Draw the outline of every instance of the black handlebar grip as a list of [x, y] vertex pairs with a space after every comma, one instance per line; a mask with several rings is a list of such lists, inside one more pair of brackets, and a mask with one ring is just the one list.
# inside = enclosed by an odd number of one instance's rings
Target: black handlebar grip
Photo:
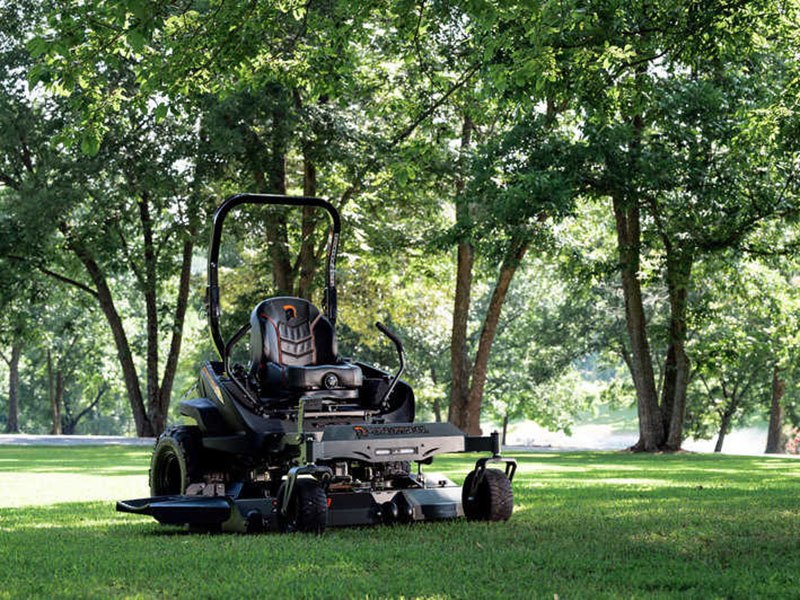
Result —
[[380, 322], [375, 323], [376, 328], [380, 331], [385, 335], [398, 346], [402, 346], [401, 340], [390, 330], [386, 326]]

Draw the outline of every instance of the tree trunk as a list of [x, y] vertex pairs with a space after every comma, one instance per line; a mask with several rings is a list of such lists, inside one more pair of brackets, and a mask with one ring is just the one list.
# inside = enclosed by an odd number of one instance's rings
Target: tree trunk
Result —
[[69, 241], [70, 247], [86, 269], [97, 291], [97, 299], [111, 330], [114, 339], [126, 389], [132, 411], [138, 437], [153, 437], [156, 433], [148, 418], [130, 345], [122, 321], [114, 303], [113, 298], [104, 273], [87, 249], [77, 242]]
[[[318, 210], [313, 207], [304, 206], [302, 211], [301, 242], [299, 257], [299, 276], [296, 296], [306, 298], [310, 298], [313, 285], [313, 281], [317, 268], [317, 264], [315, 252], [315, 232], [318, 218]], [[304, 172], [303, 181], [304, 195], [308, 197], [315, 197], [317, 185], [316, 169], [311, 159], [310, 148], [307, 144], [303, 151], [303, 162]]]
[[481, 435], [480, 421], [481, 407], [488, 370], [488, 363], [499, 320], [504, 302], [513, 277], [529, 246], [528, 240], [513, 239], [501, 265], [500, 272], [485, 316], [473, 367], [466, 414], [462, 414], [462, 420], [465, 425], [464, 431], [470, 435]]
[[[286, 194], [287, 187], [286, 176], [286, 157], [288, 150], [290, 131], [287, 108], [280, 98], [276, 98], [276, 105], [272, 112], [272, 126], [269, 131], [270, 135], [269, 147], [252, 126], [245, 126], [245, 152], [254, 180], [257, 192], [263, 194]], [[289, 254], [287, 227], [285, 211], [280, 208], [275, 208], [269, 212], [266, 222], [266, 234], [271, 262], [273, 285], [276, 295], [292, 295], [294, 290], [293, 281], [293, 271]]]
[[726, 414], [722, 419], [716, 444], [714, 450], [715, 453], [720, 453], [722, 449], [724, 440], [729, 428], [730, 424], [730, 416]]
[[[266, 173], [267, 177], [268, 193], [285, 195], [287, 190], [286, 171], [286, 159], [288, 151], [290, 130], [288, 122], [288, 116], [287, 107], [281, 102], [277, 102], [272, 115], [272, 125], [270, 151]], [[289, 250], [286, 215], [284, 210], [277, 208], [271, 215], [267, 223], [267, 234], [271, 250], [274, 283], [277, 295], [292, 295], [294, 288], [293, 282], [294, 276], [290, 258]]]
[[53, 435], [59, 435], [62, 433], [62, 428], [61, 407], [63, 406], [65, 389], [65, 379], [63, 370], [59, 367], [56, 371], [55, 400], [56, 413], [54, 415], [54, 426]]
[[785, 385], [781, 375], [779, 366], [775, 365], [773, 369], [772, 386], [772, 396], [767, 441], [765, 453], [775, 454], [784, 452], [780, 445], [783, 420], [782, 398], [785, 390]]
[[22, 344], [15, 340], [12, 344], [10, 360], [8, 360], [9, 372], [8, 397], [8, 409], [5, 433], [19, 433], [19, 386], [20, 382], [19, 371], [19, 367], [22, 351]]
[[[99, 402], [109, 387], [104, 383], [96, 395], [93, 401], [77, 414], [78, 415], [73, 416], [70, 410], [67, 410], [67, 418], [65, 419], [64, 430], [64, 435], [74, 435], [77, 425], [83, 417], [99, 404]], [[65, 407], [70, 406], [65, 403]]]
[[683, 439], [683, 428], [685, 417], [687, 392], [690, 367], [690, 363], [685, 347], [687, 327], [686, 320], [688, 291], [693, 259], [691, 255], [684, 254], [671, 260], [668, 257], [667, 276], [670, 300], [670, 342], [674, 363], [669, 371], [665, 365], [665, 380], [664, 391], [671, 390], [672, 398], [666, 397], [662, 405], [669, 405], [669, 411], [663, 416], [667, 436], [666, 441], [666, 449], [674, 451], [679, 450]]
[[[433, 407], [435, 422], [439, 423], [442, 422], [442, 411], [441, 400], [437, 394], [433, 401]], [[432, 382], [435, 387], [438, 383], [436, 368], [434, 365], [431, 365], [430, 369]]]
[[507, 434], [509, 422], [509, 416], [507, 412], [503, 417], [502, 428], [502, 432], [501, 445], [506, 447], [507, 443]]
[[[56, 387], [56, 380], [53, 368], [52, 352], [48, 348], [47, 355], [48, 393], [51, 406], [51, 414], [52, 424], [50, 433], [53, 435], [62, 435], [61, 402]], [[63, 376], [59, 369], [59, 375], [62, 377], [61, 386], [63, 390]]]
[[196, 223], [192, 222], [183, 244], [181, 268], [172, 329], [172, 335], [157, 399], [150, 401], [149, 412], [154, 431], [157, 436], [165, 429], [174, 381], [177, 370], [180, 354], [191, 280], [191, 266], [197, 227]]
[[627, 330], [631, 345], [631, 372], [636, 391], [640, 438], [632, 449], [640, 451], [656, 451], [662, 447], [665, 436], [665, 431], [657, 396], [653, 369], [646, 329], [646, 321], [639, 278], [641, 233], [640, 226], [640, 212], [638, 203], [626, 198], [621, 193], [615, 193], [612, 197], [618, 243], [622, 284], [624, 298]]
[[142, 281], [146, 318], [146, 381], [147, 415], [153, 435], [158, 435], [163, 428], [151, 419], [158, 414], [159, 386], [159, 336], [156, 259], [156, 254], [153, 235], [153, 224], [151, 219], [149, 197], [144, 192], [139, 199], [140, 222], [142, 227], [143, 237], [144, 276]]
[[[466, 428], [465, 411], [469, 396], [470, 377], [467, 332], [471, 298], [472, 272], [474, 260], [474, 251], [470, 238], [471, 219], [469, 199], [463, 196], [464, 180], [459, 172], [455, 184], [456, 222], [460, 237], [457, 252], [457, 267], [450, 351], [451, 382], [448, 421], [461, 429]], [[466, 154], [471, 143], [473, 124], [469, 117], [465, 117], [463, 122], [460, 152], [462, 157]]]
[[729, 395], [723, 388], [723, 395], [727, 403], [727, 405], [721, 416], [720, 428], [718, 438], [713, 452], [717, 453], [721, 452], [725, 437], [730, 430], [731, 422], [738, 409], [741, 399], [744, 395], [739, 395], [736, 389]]
[[663, 370], [660, 377], [661, 385], [661, 412], [665, 430], [664, 431], [665, 438], [668, 436], [675, 396], [675, 389], [677, 370], [677, 364], [675, 347], [673, 343], [669, 343], [667, 349], [664, 361]]

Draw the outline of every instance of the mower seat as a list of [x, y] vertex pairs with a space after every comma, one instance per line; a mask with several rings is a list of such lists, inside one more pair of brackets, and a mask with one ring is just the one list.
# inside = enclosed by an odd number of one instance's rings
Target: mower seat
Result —
[[276, 392], [282, 390], [295, 391], [328, 390], [332, 397], [348, 398], [357, 397], [357, 389], [362, 386], [363, 376], [359, 366], [339, 360], [335, 332], [331, 323], [315, 306], [305, 299], [287, 296], [268, 299], [260, 303], [251, 314], [251, 374], [259, 381], [262, 391]]

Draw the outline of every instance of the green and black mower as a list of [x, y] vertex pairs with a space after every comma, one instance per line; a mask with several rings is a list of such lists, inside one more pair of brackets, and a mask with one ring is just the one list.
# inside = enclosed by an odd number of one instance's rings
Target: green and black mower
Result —
[[[156, 441], [150, 467], [150, 497], [117, 502], [117, 511], [150, 515], [162, 524], [183, 525], [201, 531], [261, 532], [270, 530], [322, 532], [326, 527], [466, 518], [474, 520], [505, 521], [512, 515], [515, 461], [501, 456], [498, 435], [469, 436], [450, 423], [415, 423], [414, 390], [400, 378], [406, 365], [401, 340], [380, 322], [375, 325], [396, 347], [399, 365], [395, 374], [340, 356], [336, 339], [337, 299], [335, 266], [341, 226], [340, 215], [329, 202], [316, 198], [242, 194], [230, 197], [217, 208], [213, 218], [208, 264], [207, 308], [210, 332], [220, 359], [204, 363], [199, 374], [199, 397], [180, 402], [180, 412], [190, 424], [169, 427]], [[247, 322], [226, 341], [220, 330], [219, 252], [224, 222], [231, 210], [245, 204], [314, 207], [328, 212], [330, 223], [322, 311], [305, 298], [285, 296], [268, 298], [258, 303]], [[467, 476], [463, 487], [440, 475], [422, 472], [438, 453], [486, 452]], [[249, 338], [249, 364], [240, 364], [231, 359], [235, 347]]]

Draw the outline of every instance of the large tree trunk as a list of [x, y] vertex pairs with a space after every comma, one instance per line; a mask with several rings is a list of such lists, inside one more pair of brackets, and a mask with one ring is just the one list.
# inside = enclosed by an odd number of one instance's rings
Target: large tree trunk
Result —
[[687, 329], [686, 320], [688, 289], [691, 273], [693, 259], [690, 254], [668, 259], [667, 274], [670, 302], [670, 346], [673, 365], [665, 365], [664, 399], [661, 407], [668, 407], [663, 416], [666, 436], [666, 449], [674, 451], [679, 450], [683, 439], [683, 430], [686, 408], [686, 398], [689, 378], [690, 362], [685, 347]]
[[507, 435], [509, 423], [509, 416], [506, 412], [503, 417], [502, 426], [502, 432], [501, 445], [503, 446], [507, 445]]
[[677, 370], [677, 361], [674, 343], [669, 343], [667, 349], [663, 365], [663, 369], [659, 376], [660, 384], [661, 402], [660, 407], [665, 430], [664, 431], [665, 438], [668, 436], [675, 396], [675, 389]]
[[[448, 421], [462, 429], [466, 429], [465, 411], [469, 397], [470, 373], [467, 332], [471, 298], [472, 274], [474, 259], [474, 249], [470, 240], [471, 217], [469, 199], [463, 196], [464, 180], [460, 172], [455, 182], [456, 223], [460, 237], [457, 250], [457, 267], [450, 351], [451, 384], [448, 417]], [[472, 120], [468, 116], [463, 119], [460, 151], [463, 158], [470, 147], [473, 127]]]
[[190, 289], [191, 273], [191, 265], [197, 228], [197, 224], [193, 221], [190, 225], [183, 244], [180, 275], [173, 322], [172, 335], [157, 398], [150, 399], [149, 406], [150, 420], [157, 435], [165, 430], [174, 382], [182, 345], [182, 339]]
[[[318, 220], [318, 209], [304, 205], [302, 213], [301, 236], [301, 245], [298, 260], [299, 272], [296, 296], [309, 299], [313, 286], [313, 281], [317, 268], [317, 264], [315, 248], [315, 232]], [[311, 147], [306, 143], [303, 150], [303, 166], [304, 170], [303, 181], [304, 196], [309, 197], [316, 196], [317, 182], [316, 169], [311, 157]]]
[[140, 219], [143, 235], [143, 247], [144, 275], [142, 281], [143, 293], [145, 301], [146, 359], [146, 383], [147, 411], [150, 430], [150, 435], [158, 435], [163, 428], [151, 419], [158, 414], [159, 384], [159, 336], [156, 259], [149, 197], [147, 193], [143, 193], [138, 202]]
[[12, 342], [11, 354], [8, 361], [9, 372], [8, 395], [8, 406], [7, 417], [5, 433], [19, 433], [19, 387], [20, 381], [19, 372], [19, 368], [22, 352], [22, 345], [19, 341]]
[[146, 412], [141, 388], [129, 341], [120, 316], [117, 310], [104, 273], [89, 251], [79, 243], [71, 240], [70, 247], [86, 269], [95, 287], [97, 294], [97, 299], [111, 330], [114, 339], [126, 389], [132, 411], [138, 437], [151, 437], [157, 434], [150, 422]]
[[771, 454], [782, 453], [781, 443], [781, 435], [783, 420], [782, 400], [785, 389], [785, 385], [781, 377], [780, 369], [776, 364], [773, 369], [772, 386], [772, 395], [767, 442], [765, 452]]
[[501, 265], [500, 272], [485, 316], [473, 367], [466, 414], [462, 414], [462, 419], [465, 425], [464, 431], [471, 435], [481, 435], [480, 420], [482, 402], [488, 370], [488, 364], [492, 347], [504, 302], [513, 277], [529, 246], [528, 240], [513, 239]]
[[632, 449], [642, 451], [656, 451], [662, 447], [665, 437], [665, 431], [657, 396], [653, 369], [646, 329], [646, 322], [639, 276], [641, 234], [640, 225], [640, 212], [638, 203], [625, 197], [620, 193], [615, 193], [612, 197], [617, 235], [623, 293], [625, 304], [626, 324], [631, 346], [630, 367], [636, 391], [640, 438]]

